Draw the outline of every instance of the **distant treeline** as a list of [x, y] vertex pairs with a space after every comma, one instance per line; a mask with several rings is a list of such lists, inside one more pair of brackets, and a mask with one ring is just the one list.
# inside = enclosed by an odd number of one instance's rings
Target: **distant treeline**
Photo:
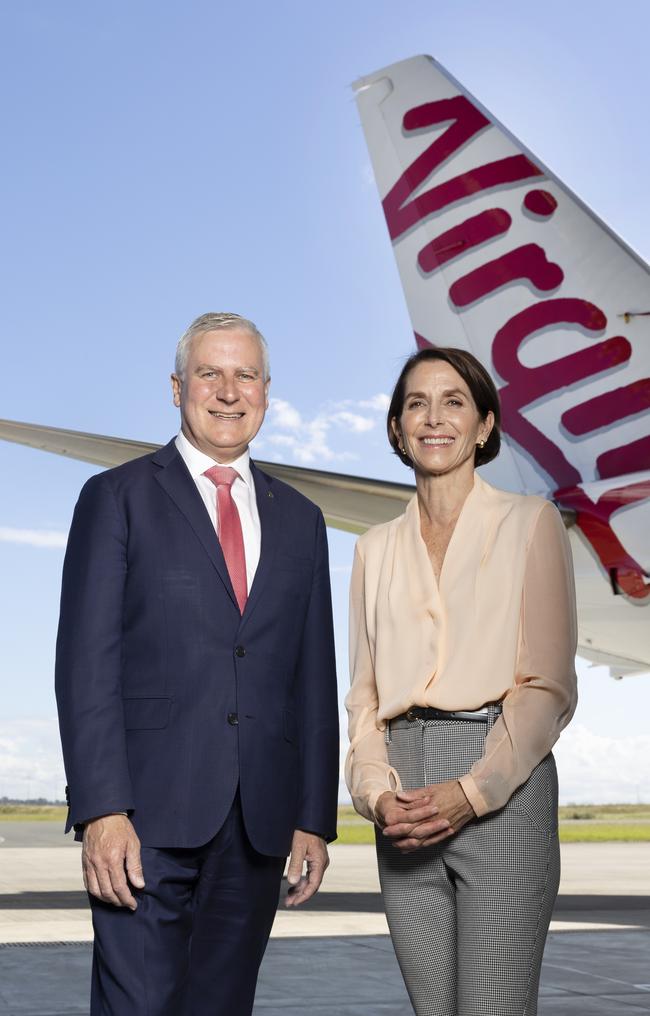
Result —
[[65, 800], [50, 800], [42, 797], [38, 798], [22, 799], [11, 798], [4, 796], [0, 798], [0, 806], [5, 805], [19, 805], [42, 806], [65, 806]]

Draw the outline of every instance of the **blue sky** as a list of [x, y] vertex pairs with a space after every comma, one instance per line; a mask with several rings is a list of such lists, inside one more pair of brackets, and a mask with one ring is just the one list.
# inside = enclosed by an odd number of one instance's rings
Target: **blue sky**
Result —
[[[75, 0], [5, 3], [0, 10], [0, 78], [4, 98], [0, 322], [7, 368], [0, 416], [163, 443], [178, 427], [167, 384], [177, 337], [192, 318], [206, 310], [235, 310], [256, 321], [271, 343], [274, 404], [256, 451], [259, 456], [399, 480], [409, 477], [385, 446], [380, 396], [389, 391], [402, 359], [412, 348], [411, 330], [350, 86], [353, 79], [421, 51], [433, 54], [531, 149], [647, 259], [650, 249], [648, 93], [650, 8], [643, 2], [546, 2], [543, 8], [508, 2], [333, 2], [320, 6], [296, 2], [224, 4], [194, 0], [91, 5]], [[3, 498], [0, 504], [0, 621], [3, 630], [0, 794], [60, 794], [62, 782], [53, 723], [52, 665], [63, 543], [78, 490], [94, 468], [0, 442]], [[611, 682], [602, 671], [581, 669], [581, 711], [559, 754], [568, 797], [650, 797], [649, 679]], [[353, 538], [330, 534], [342, 690], [348, 682], [345, 661], [346, 597]]]

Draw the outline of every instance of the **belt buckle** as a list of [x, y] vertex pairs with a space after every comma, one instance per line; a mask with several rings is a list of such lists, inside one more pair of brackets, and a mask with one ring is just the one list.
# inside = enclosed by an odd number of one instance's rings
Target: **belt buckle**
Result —
[[418, 718], [414, 710], [410, 709], [406, 712], [405, 716], [408, 722], [412, 722], [416, 720]]

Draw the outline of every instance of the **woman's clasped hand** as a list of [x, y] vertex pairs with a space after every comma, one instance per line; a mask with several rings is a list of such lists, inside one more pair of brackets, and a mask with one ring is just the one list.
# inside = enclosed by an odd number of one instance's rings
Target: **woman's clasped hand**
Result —
[[384, 836], [392, 840], [394, 846], [405, 853], [433, 845], [453, 835], [476, 816], [458, 780], [450, 780], [420, 788], [397, 792], [386, 792], [380, 796], [375, 806], [377, 822]]

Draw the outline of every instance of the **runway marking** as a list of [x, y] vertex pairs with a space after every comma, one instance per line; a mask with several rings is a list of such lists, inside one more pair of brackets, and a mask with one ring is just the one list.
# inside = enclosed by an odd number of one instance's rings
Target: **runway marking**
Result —
[[608, 923], [584, 921], [576, 922], [557, 921], [552, 920], [550, 926], [550, 932], [560, 933], [564, 933], [588, 931], [606, 931], [610, 932], [623, 931], [643, 931], [646, 925], [634, 924]]
[[613, 983], [623, 984], [629, 987], [637, 988], [641, 986], [631, 984], [631, 982], [619, 979], [607, 977], [603, 975], [596, 974], [591, 971], [585, 971], [578, 968], [567, 967], [551, 963], [545, 963], [544, 966], [551, 968], [579, 974], [588, 977], [601, 979]]

